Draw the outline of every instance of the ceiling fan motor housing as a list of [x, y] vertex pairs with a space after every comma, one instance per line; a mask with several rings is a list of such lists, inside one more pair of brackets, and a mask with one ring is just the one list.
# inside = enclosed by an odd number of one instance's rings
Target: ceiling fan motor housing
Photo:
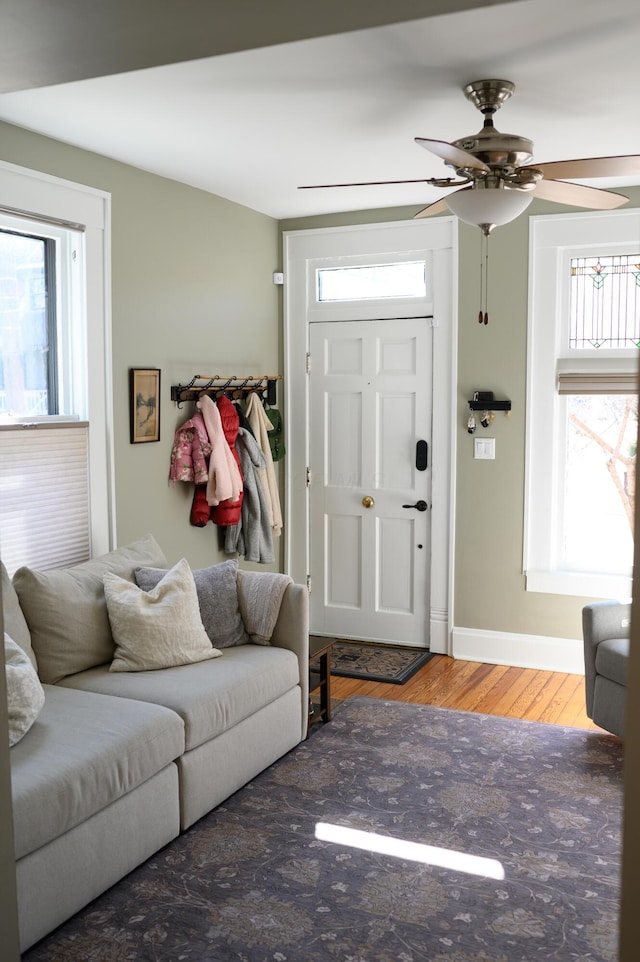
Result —
[[515, 169], [529, 163], [533, 157], [533, 141], [519, 135], [503, 134], [492, 125], [482, 129], [476, 134], [453, 141], [453, 145], [471, 154], [492, 168], [504, 168], [505, 174], [512, 174]]
[[[466, 85], [463, 89], [465, 96], [485, 117], [484, 128], [477, 133], [452, 142], [455, 146], [472, 154], [492, 169], [492, 173], [499, 176], [511, 177], [516, 169], [529, 163], [533, 157], [533, 144], [531, 140], [518, 135], [502, 133], [495, 128], [492, 115], [514, 94], [515, 85], [509, 81], [496, 79], [475, 81]], [[473, 181], [481, 181], [484, 177], [476, 172], [471, 174]], [[467, 170], [457, 170], [459, 174], [468, 176], [471, 172]]]

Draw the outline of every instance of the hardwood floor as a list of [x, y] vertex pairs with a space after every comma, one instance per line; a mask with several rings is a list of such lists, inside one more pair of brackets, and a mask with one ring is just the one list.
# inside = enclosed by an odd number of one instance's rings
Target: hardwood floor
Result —
[[331, 676], [331, 697], [337, 699], [360, 695], [424, 704], [501, 716], [602, 731], [585, 714], [584, 677], [577, 675], [493, 665], [457, 660], [441, 655], [435, 655], [428, 663], [403, 685], [369, 682], [335, 676]]

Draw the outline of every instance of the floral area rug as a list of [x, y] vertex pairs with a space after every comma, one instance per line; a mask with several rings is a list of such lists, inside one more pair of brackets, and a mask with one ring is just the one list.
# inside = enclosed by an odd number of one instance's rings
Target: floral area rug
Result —
[[[617, 959], [622, 791], [622, 745], [616, 738], [600, 733], [357, 696], [340, 703], [331, 723], [316, 728], [310, 738], [25, 955], [24, 962], [227, 962], [601, 962]], [[363, 850], [317, 837], [318, 824], [336, 826], [490, 859], [502, 867], [504, 879], [414, 861], [407, 857]]]
[[403, 684], [434, 656], [431, 652], [419, 649], [361, 642], [337, 641], [331, 646], [331, 674], [341, 676], [386, 683]]

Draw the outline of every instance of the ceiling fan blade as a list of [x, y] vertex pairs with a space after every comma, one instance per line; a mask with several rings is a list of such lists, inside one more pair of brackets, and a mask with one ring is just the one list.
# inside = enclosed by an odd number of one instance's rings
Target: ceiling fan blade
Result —
[[470, 168], [488, 172], [490, 169], [485, 163], [477, 158], [472, 154], [457, 147], [450, 143], [438, 140], [416, 137], [414, 139], [416, 143], [438, 156], [447, 163], [457, 168], [461, 168], [465, 169]]
[[[428, 217], [449, 210], [448, 206], [446, 202], [446, 198], [441, 198], [424, 208], [414, 215], [414, 219]], [[464, 189], [470, 189], [469, 187]]]
[[586, 179], [604, 177], [613, 177], [636, 176], [640, 175], [640, 155], [622, 155], [624, 156], [603, 157], [551, 162], [539, 164], [535, 163], [531, 165], [542, 172], [545, 178], [558, 179]]
[[553, 202], [598, 210], [604, 210], [615, 209], [628, 201], [628, 197], [611, 191], [569, 183], [563, 181], [543, 179], [539, 181], [534, 190], [534, 196], [538, 199], [548, 200]]
[[434, 184], [435, 178], [399, 180], [382, 181], [327, 184], [305, 185], [298, 186], [298, 189], [315, 189], [341, 187], [399, 185], [404, 184], [424, 183], [429, 184]]

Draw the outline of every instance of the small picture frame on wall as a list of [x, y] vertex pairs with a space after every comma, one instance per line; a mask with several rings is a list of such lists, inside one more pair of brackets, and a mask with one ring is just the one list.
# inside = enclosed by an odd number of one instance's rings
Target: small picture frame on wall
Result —
[[160, 440], [160, 369], [150, 368], [130, 368], [130, 443], [156, 442]]

